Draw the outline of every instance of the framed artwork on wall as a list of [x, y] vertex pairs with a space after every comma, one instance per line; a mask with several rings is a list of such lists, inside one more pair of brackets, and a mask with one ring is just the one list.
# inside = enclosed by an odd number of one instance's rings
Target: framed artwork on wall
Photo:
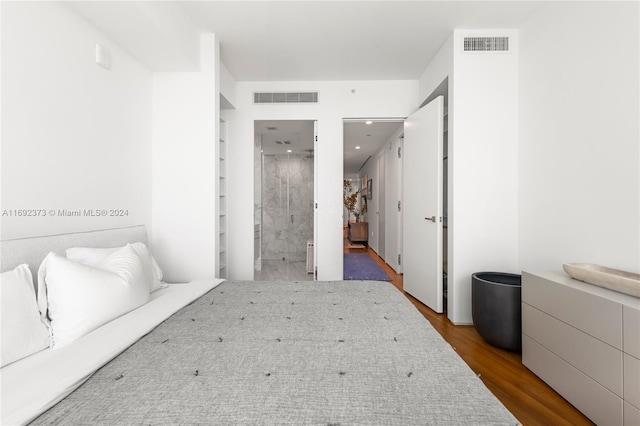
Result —
[[365, 174], [362, 178], [361, 189], [364, 190], [367, 188], [368, 180], [368, 176]]
[[372, 183], [372, 179], [369, 179], [367, 183], [367, 197], [370, 201], [372, 198], [372, 189], [373, 185]]

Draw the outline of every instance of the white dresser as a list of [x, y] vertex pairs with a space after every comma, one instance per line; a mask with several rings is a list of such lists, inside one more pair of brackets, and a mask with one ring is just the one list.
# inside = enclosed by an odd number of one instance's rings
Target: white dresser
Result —
[[640, 425], [640, 299], [572, 279], [563, 272], [535, 273], [522, 272], [522, 356], [523, 364], [598, 425]]

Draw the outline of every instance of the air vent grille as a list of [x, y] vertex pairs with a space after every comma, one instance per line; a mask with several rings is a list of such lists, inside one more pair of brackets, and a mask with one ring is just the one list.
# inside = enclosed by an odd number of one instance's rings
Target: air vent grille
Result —
[[253, 92], [253, 102], [256, 104], [287, 103], [318, 103], [318, 92]]
[[509, 51], [509, 37], [464, 37], [464, 51]]

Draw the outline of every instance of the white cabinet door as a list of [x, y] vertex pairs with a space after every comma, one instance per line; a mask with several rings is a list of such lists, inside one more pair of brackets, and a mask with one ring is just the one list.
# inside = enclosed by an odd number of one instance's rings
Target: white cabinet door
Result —
[[443, 312], [442, 251], [442, 209], [443, 201], [442, 192], [443, 178], [442, 174], [443, 142], [443, 116], [444, 102], [443, 97], [439, 96], [405, 120], [404, 129], [403, 176], [403, 254], [404, 290], [438, 313]]

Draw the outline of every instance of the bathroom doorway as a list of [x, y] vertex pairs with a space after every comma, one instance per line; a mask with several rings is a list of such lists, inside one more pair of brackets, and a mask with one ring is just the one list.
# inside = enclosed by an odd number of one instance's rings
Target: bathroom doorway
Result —
[[255, 120], [254, 125], [255, 148], [254, 155], [254, 178], [255, 182], [254, 205], [254, 275], [256, 280], [313, 280], [314, 184], [314, 120]]

